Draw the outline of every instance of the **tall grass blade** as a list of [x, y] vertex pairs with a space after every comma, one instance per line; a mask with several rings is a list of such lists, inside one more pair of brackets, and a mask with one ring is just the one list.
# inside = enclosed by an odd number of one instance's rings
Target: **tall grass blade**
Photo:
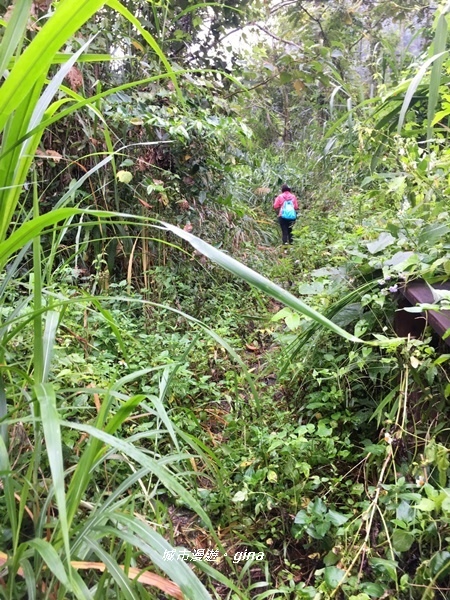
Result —
[[20, 146], [17, 140], [21, 138], [23, 129], [25, 126], [25, 135], [36, 128], [40, 123], [52, 99], [57, 92], [64, 78], [75, 63], [78, 57], [89, 46], [90, 40], [81, 47], [58, 71], [52, 79], [39, 99], [28, 107], [24, 114], [16, 112], [12, 118], [13, 126], [17, 126], [21, 129], [6, 137], [2, 144], [3, 152], [7, 157], [5, 161], [7, 167], [2, 174], [2, 184], [11, 183], [13, 187], [2, 194], [3, 211], [0, 220], [0, 240], [4, 239], [21, 194], [21, 187], [27, 176], [43, 131], [40, 127], [35, 134], [29, 137]]
[[39, 125], [52, 99], [58, 91], [60, 86], [72, 67], [77, 61], [81, 54], [89, 47], [95, 36], [83, 44], [77, 52], [70, 56], [66, 62], [62, 66], [51, 80], [36, 105], [32, 115], [28, 129], [31, 130]]
[[[43, 382], [44, 360], [42, 329], [42, 278], [41, 255], [41, 240], [40, 236], [36, 236], [33, 240], [33, 280], [32, 284], [33, 290], [33, 300], [35, 315], [33, 321], [33, 342], [34, 352], [33, 350], [34, 383], [39, 384]], [[39, 215], [39, 199], [38, 195], [36, 173], [34, 173], [33, 184], [33, 215], [36, 219]]]
[[114, 580], [120, 590], [120, 598], [124, 598], [126, 600], [135, 600], [136, 596], [136, 590], [134, 590], [129, 579], [111, 555], [102, 548], [100, 544], [88, 537], [84, 541], [95, 553], [104, 564], [108, 573]]
[[91, 514], [78, 531], [77, 537], [73, 540], [72, 547], [73, 554], [79, 554], [80, 549], [83, 544], [84, 540], [94, 528], [98, 527], [103, 523], [109, 519], [110, 512], [121, 509], [123, 504], [127, 504], [128, 500], [124, 497], [137, 481], [143, 478], [151, 472], [148, 468], [140, 468], [129, 476], [116, 488], [111, 490], [111, 493], [95, 507]]
[[[21, 250], [24, 245], [30, 242], [45, 229], [65, 220], [69, 219], [75, 215], [86, 214], [88, 211], [72, 208], [59, 208], [24, 223], [18, 228], [6, 239], [0, 242], [0, 270], [3, 268], [10, 257], [17, 252]], [[89, 211], [90, 215], [102, 215], [103, 217], [114, 216], [114, 213]]]
[[44, 333], [43, 338], [43, 382], [47, 382], [50, 369], [54, 346], [55, 338], [59, 320], [59, 313], [55, 311], [49, 311], [46, 316]]
[[3, 421], [7, 415], [8, 410], [7, 405], [7, 401], [4, 383], [3, 375], [0, 371], [0, 436], [6, 446], [8, 443], [8, 433], [7, 424], [3, 422]]
[[141, 520], [129, 516], [123, 513], [119, 513], [110, 516], [121, 526], [118, 530], [118, 535], [133, 545], [141, 549], [152, 561], [156, 565], [165, 572], [169, 576], [171, 580], [178, 584], [186, 598], [190, 600], [212, 600], [206, 589], [193, 573], [188, 565], [182, 560], [171, 561], [164, 558], [164, 552], [172, 550], [170, 544], [160, 535], [151, 528], [148, 524]]
[[9, 63], [16, 49], [23, 39], [31, 10], [32, 0], [24, 0], [15, 3], [13, 11], [3, 36], [2, 42], [0, 46], [0, 75], [2, 75], [9, 66]]
[[60, 421], [56, 406], [56, 398], [54, 389], [52, 385], [48, 383], [43, 383], [35, 386], [36, 397], [40, 407], [45, 443], [53, 482], [54, 490], [59, 516], [58, 520], [66, 552], [67, 560], [70, 560], [69, 528], [68, 524], [65, 491], [64, 470], [62, 450], [62, 442], [60, 425]]
[[188, 242], [197, 250], [227, 270], [289, 307], [336, 333], [345, 339], [355, 342], [363, 342], [359, 338], [355, 337], [291, 294], [266, 278], [233, 258], [222, 252], [195, 236], [173, 225], [163, 222], [165, 228]]
[[2, 437], [0, 437], [0, 477], [3, 487], [3, 491], [6, 508], [12, 535], [12, 538], [15, 539], [17, 534], [17, 516], [14, 493], [14, 484], [12, 476], [11, 467], [9, 460], [7, 447]]
[[434, 39], [432, 49], [434, 55], [442, 54], [433, 64], [431, 72], [428, 98], [427, 121], [427, 147], [429, 147], [432, 136], [433, 123], [441, 79], [444, 57], [443, 53], [446, 48], [448, 29], [447, 19], [445, 15], [441, 14], [438, 20]]
[[36, 596], [37, 584], [34, 570], [29, 561], [25, 558], [20, 561], [20, 564], [23, 572], [26, 586], [27, 590], [27, 600], [36, 600]]
[[52, 574], [56, 576], [59, 581], [70, 591], [72, 591], [72, 587], [63, 564], [54, 547], [44, 539], [36, 538], [26, 543], [26, 544], [37, 552], [42, 558], [47, 567]]
[[89, 425], [80, 424], [73, 422], [64, 421], [60, 423], [66, 427], [87, 433], [88, 435], [121, 452], [130, 457], [143, 467], [148, 468], [159, 480], [163, 486], [177, 496], [201, 517], [210, 529], [214, 531], [210, 519], [200, 504], [170, 472], [156, 460], [150, 457], [130, 443], [97, 428]]
[[69, 0], [64, 0], [57, 4], [55, 10], [52, 15], [20, 56], [0, 90], [0, 131], [4, 126], [9, 116], [13, 113], [18, 105], [28, 96], [36, 81], [38, 81], [42, 74], [47, 72], [54, 56], [71, 36], [104, 4], [104, 0], [80, 0], [76, 3]]
[[141, 24], [137, 17], [136, 17], [118, 0], [107, 0], [106, 4], [122, 15], [136, 28], [158, 57], [166, 70], [177, 92], [179, 100], [183, 101], [182, 95], [178, 83], [177, 78], [169, 62], [154, 38]]
[[445, 51], [434, 55], [426, 61], [420, 68], [417, 73], [411, 81], [407, 90], [405, 96], [400, 112], [397, 131], [400, 134], [403, 127], [406, 115], [414, 95], [431, 64], [432, 64], [449, 52]]

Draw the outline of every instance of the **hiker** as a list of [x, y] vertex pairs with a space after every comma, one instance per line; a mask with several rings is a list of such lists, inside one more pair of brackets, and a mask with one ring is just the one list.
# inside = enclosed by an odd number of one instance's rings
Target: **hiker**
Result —
[[280, 225], [282, 234], [282, 244], [292, 244], [293, 238], [292, 229], [297, 217], [297, 213], [296, 212], [299, 208], [297, 199], [295, 195], [291, 193], [291, 189], [288, 185], [284, 184], [281, 189], [282, 193], [278, 196], [276, 198], [273, 205], [273, 208], [278, 211], [278, 221]]

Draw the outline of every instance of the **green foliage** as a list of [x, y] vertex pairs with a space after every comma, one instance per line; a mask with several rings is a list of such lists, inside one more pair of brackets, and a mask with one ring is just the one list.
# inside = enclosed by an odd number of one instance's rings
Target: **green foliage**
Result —
[[[395, 328], [400, 287], [420, 277], [433, 288], [433, 305], [408, 308], [419, 313], [448, 307], [448, 294], [432, 287], [450, 277], [448, 191], [446, 14], [437, 14], [429, 56], [423, 57], [409, 45], [397, 50], [397, 32], [384, 30], [424, 3], [373, 3], [373, 11], [338, 3], [282, 3], [271, 8], [269, 37], [275, 45], [261, 44], [233, 80], [220, 73], [181, 70], [197, 42], [196, 66], [220, 58], [202, 55], [228, 24], [237, 25], [244, 3], [177, 5], [108, 2], [85, 2], [80, 6], [64, 0], [42, 16], [42, 29], [27, 30], [29, 3], [16, 3], [3, 35], [0, 58], [5, 75], [0, 94], [2, 138], [0, 280], [0, 475], [4, 494], [0, 499], [0, 593], [6, 597], [149, 597], [183, 593], [185, 598], [367, 598], [432, 599], [449, 587], [450, 502], [448, 440], [449, 356], [427, 327], [419, 338], [398, 338]], [[272, 200], [281, 183], [291, 183], [302, 204], [293, 244], [286, 254], [273, 247]], [[164, 560], [174, 547], [193, 552], [203, 547], [221, 554], [214, 562]], [[85, 80], [79, 87], [61, 85], [76, 61]], [[248, 8], [254, 28], [261, 30], [259, 6]], [[354, 57], [371, 54], [364, 74]], [[200, 18], [207, 15], [210, 29], [202, 38]]]

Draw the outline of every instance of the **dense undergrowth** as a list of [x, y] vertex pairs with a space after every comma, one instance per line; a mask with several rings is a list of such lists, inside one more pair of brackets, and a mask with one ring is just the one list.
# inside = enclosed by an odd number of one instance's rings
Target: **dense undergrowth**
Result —
[[[121, 447], [120, 439], [167, 465], [190, 495], [179, 499], [141, 472], [131, 498], [134, 513], [144, 515], [173, 546], [192, 551], [221, 549], [214, 566], [231, 580], [245, 597], [327, 598], [432, 597], [446, 580], [449, 493], [446, 487], [448, 431], [440, 416], [447, 411], [449, 388], [445, 349], [427, 331], [423, 340], [396, 338], [393, 327], [398, 286], [428, 269], [437, 277], [443, 264], [425, 240], [418, 254], [415, 229], [399, 244], [375, 233], [379, 217], [367, 212], [358, 224], [341, 210], [324, 212], [321, 199], [302, 211], [292, 248], [260, 247], [249, 240], [239, 248], [253, 266], [362, 339], [372, 340], [374, 333], [387, 342], [380, 348], [347, 342], [213, 266], [194, 259], [176, 267], [176, 275], [168, 276], [168, 266], [152, 269], [151, 289], [129, 295], [127, 280], [110, 283], [108, 291], [92, 297], [96, 274], [68, 283], [72, 270], [57, 271], [43, 298], [57, 310], [69, 302], [57, 334], [49, 376], [58, 402], [58, 412], [68, 427], [61, 439], [64, 464], [68, 474], [81, 464], [89, 431], [69, 424], [98, 423], [107, 397], [111, 426], [123, 410], [123, 416], [113, 429], [112, 450], [99, 455], [79, 507], [92, 512], [112, 495], [121, 506], [123, 501], [116, 493], [132, 477], [134, 454]], [[5, 394], [22, 398], [10, 416], [10, 460], [19, 481], [36, 471], [36, 482], [48, 480], [50, 466], [43, 456], [35, 466], [29, 455], [37, 450], [22, 411], [29, 400], [19, 377], [27, 371], [32, 323], [20, 329], [5, 348], [5, 360], [14, 366]], [[9, 317], [28, 293], [26, 279], [9, 286], [4, 316]], [[32, 535], [25, 525], [32, 515], [26, 509], [18, 543]], [[2, 547], [13, 547], [13, 530], [4, 528]], [[128, 560], [118, 544], [112, 555], [119, 564]], [[225, 583], [210, 583], [220, 596], [228, 597]], [[199, 512], [201, 506], [213, 524], [210, 530]], [[263, 558], [247, 560], [245, 552], [262, 553]], [[227, 351], [231, 346], [240, 355], [241, 365]], [[40, 528], [52, 528], [51, 511]], [[75, 531], [84, 531], [80, 516], [76, 517]], [[129, 565], [146, 566], [130, 554]], [[255, 380], [252, 392], [245, 371]], [[243, 559], [226, 562], [224, 555]], [[24, 308], [21, 319], [34, 309]]]

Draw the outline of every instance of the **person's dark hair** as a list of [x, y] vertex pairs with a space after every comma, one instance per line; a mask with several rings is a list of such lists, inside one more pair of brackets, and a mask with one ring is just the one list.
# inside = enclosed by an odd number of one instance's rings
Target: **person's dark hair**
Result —
[[286, 192], [286, 191], [290, 192], [291, 190], [291, 189], [288, 185], [284, 184], [281, 189], [282, 192]]

